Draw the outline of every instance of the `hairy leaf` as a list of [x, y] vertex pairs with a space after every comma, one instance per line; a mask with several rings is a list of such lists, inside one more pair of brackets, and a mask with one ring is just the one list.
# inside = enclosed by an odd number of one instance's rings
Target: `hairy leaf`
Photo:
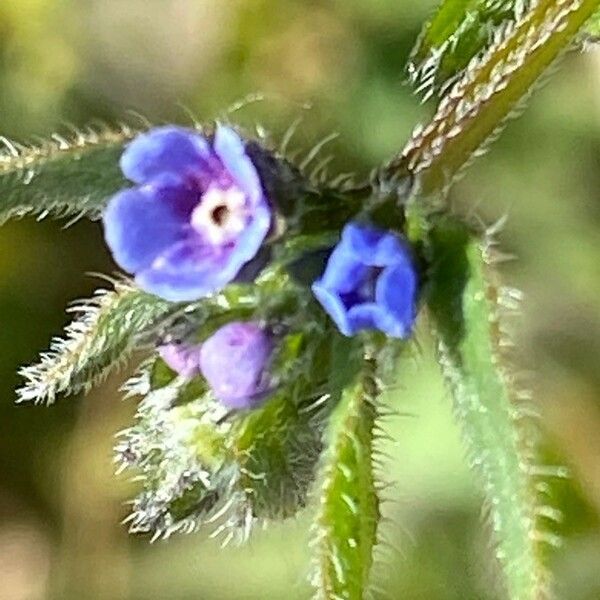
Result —
[[354, 372], [353, 379], [343, 392], [338, 405], [334, 408], [326, 434], [326, 452], [323, 465], [323, 483], [318, 495], [319, 507], [315, 523], [313, 584], [316, 598], [327, 600], [363, 598], [367, 588], [371, 568], [379, 518], [379, 503], [374, 481], [373, 466], [376, 385], [374, 379], [375, 370], [372, 360], [364, 361], [359, 347], [355, 345], [350, 354], [345, 353], [349, 372]]
[[313, 421], [309, 404], [300, 401], [304, 385], [297, 388], [278, 394], [261, 409], [250, 414], [241, 422], [232, 439], [232, 449], [239, 471], [239, 480], [236, 485], [243, 491], [247, 508], [249, 512], [248, 519], [270, 520], [287, 518], [293, 515], [306, 504], [308, 489], [314, 479], [314, 471], [321, 449], [320, 426]]
[[117, 282], [114, 290], [99, 290], [91, 300], [75, 304], [69, 311], [79, 316], [66, 327], [65, 338], [54, 338], [48, 351], [42, 354], [39, 363], [24, 367], [20, 371], [26, 383], [17, 392], [19, 401], [53, 402], [58, 394], [65, 393], [71, 394], [87, 390], [102, 380], [112, 368], [121, 364], [134, 348], [136, 338], [154, 326], [174, 309], [174, 305], [123, 282]]
[[241, 543], [248, 538], [255, 523], [283, 519], [293, 515], [305, 504], [308, 488], [314, 478], [314, 469], [321, 446], [319, 425], [312, 422], [313, 413], [305, 403], [295, 404], [296, 399], [284, 391], [267, 400], [263, 406], [247, 413], [228, 414], [226, 409], [211, 396], [202, 377], [185, 384], [179, 377], [167, 385], [148, 393], [140, 405], [134, 427], [124, 431], [116, 449], [117, 461], [125, 468], [136, 468], [142, 475], [143, 489], [134, 502], [129, 520], [131, 532], [151, 533], [155, 537], [167, 537], [176, 532], [190, 532], [203, 525], [215, 524], [214, 535], [220, 535], [224, 545], [233, 539]]
[[251, 411], [229, 411], [213, 397], [202, 376], [189, 381], [169, 375], [158, 358], [153, 364], [146, 365], [127, 387], [134, 392], [145, 396], [139, 406], [135, 426], [125, 431], [116, 449], [117, 459], [121, 466], [140, 470], [144, 489], [134, 501], [132, 513], [128, 519], [132, 531], [152, 534], [154, 538], [167, 537], [176, 532], [190, 532], [203, 525], [216, 524], [213, 535], [222, 535], [224, 545], [234, 538], [238, 543], [247, 539], [255, 523], [292, 516], [304, 505], [308, 486], [313, 481], [313, 471], [320, 448], [320, 430], [312, 421], [315, 412], [293, 393], [301, 392], [301, 385], [287, 382], [262, 405]]
[[49, 214], [64, 217], [86, 216], [92, 218], [98, 218], [108, 198], [127, 184], [119, 167], [119, 160], [124, 144], [136, 133], [126, 127], [115, 131], [106, 129], [100, 132], [86, 131], [67, 138], [56, 136], [38, 146], [25, 146], [3, 139], [4, 149], [0, 154], [0, 225], [11, 218], [32, 214], [43, 217]]
[[498, 321], [501, 309], [500, 291], [490, 280], [490, 248], [486, 243], [472, 237], [462, 225], [442, 223], [431, 232], [432, 271], [429, 303], [436, 331], [440, 361], [443, 371], [453, 395], [455, 414], [463, 433], [471, 466], [479, 473], [496, 542], [496, 554], [503, 568], [510, 598], [517, 600], [533, 600], [543, 596], [546, 574], [542, 562], [540, 540], [544, 539], [537, 518], [541, 513], [550, 513], [551, 509], [540, 506], [536, 491], [535, 449], [533, 440], [526, 433], [526, 406], [518, 402], [520, 392], [514, 388], [514, 380], [504, 362], [500, 349], [507, 341]]
[[445, 0], [441, 4], [434, 16], [425, 26], [412, 54], [408, 67], [410, 78], [419, 91], [424, 91], [426, 98], [437, 91], [444, 91], [467, 66], [472, 58], [480, 54], [499, 32], [499, 28], [509, 22], [520, 18], [529, 4], [529, 0]]
[[507, 28], [504, 33], [481, 58], [474, 58], [465, 72], [443, 99], [430, 123], [425, 127], [418, 127], [400, 157], [392, 161], [385, 170], [390, 177], [406, 171], [417, 174], [421, 193], [426, 196], [449, 186], [467, 163], [480, 152], [486, 143], [497, 135], [508, 118], [515, 114], [540, 78], [571, 43], [579, 30], [598, 8], [600, 0], [540, 0], [537, 4], [517, 22]]

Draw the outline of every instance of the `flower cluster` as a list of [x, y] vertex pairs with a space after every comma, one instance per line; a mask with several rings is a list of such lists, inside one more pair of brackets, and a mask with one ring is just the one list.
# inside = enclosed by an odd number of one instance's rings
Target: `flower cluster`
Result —
[[[273, 188], [270, 181], [263, 181], [242, 140], [232, 128], [220, 125], [209, 138], [197, 131], [171, 126], [157, 128], [139, 136], [128, 146], [121, 159], [122, 173], [136, 185], [120, 192], [111, 199], [104, 215], [105, 238], [115, 260], [123, 269], [133, 274], [140, 288], [170, 301], [192, 301], [211, 295], [251, 272], [256, 273], [264, 266], [263, 250], [276, 218], [277, 202], [264, 191]], [[330, 254], [320, 277], [312, 283], [312, 293], [343, 335], [352, 336], [363, 330], [378, 330], [391, 337], [405, 338], [410, 335], [415, 318], [418, 278], [410, 247], [399, 234], [352, 221], [343, 228], [340, 241]], [[236, 321], [225, 325], [200, 344], [171, 344], [160, 347], [159, 352], [164, 361], [181, 376], [191, 378], [201, 374], [209, 384], [216, 398], [231, 409], [251, 408], [268, 395], [270, 386], [268, 369], [277, 339], [257, 323]]]

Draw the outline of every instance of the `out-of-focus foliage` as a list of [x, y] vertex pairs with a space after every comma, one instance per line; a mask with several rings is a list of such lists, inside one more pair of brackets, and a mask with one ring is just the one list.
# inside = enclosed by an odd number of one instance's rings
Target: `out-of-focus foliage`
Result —
[[[0, 7], [0, 133], [14, 138], [36, 131], [46, 137], [68, 120], [78, 127], [95, 118], [116, 121], [132, 108], [153, 119], [185, 121], [189, 111], [200, 120], [217, 116], [233, 118], [281, 140], [294, 121], [301, 120], [288, 147], [306, 154], [317, 132], [335, 130], [336, 169], [363, 173], [392, 154], [425, 110], [402, 82], [401, 73], [422, 24], [435, 3], [404, 0], [337, 0], [328, 4], [296, 0], [194, 1], [129, 0], [121, 3], [67, 0], [5, 0]], [[257, 534], [248, 552], [230, 548], [218, 553], [202, 535], [149, 546], [146, 539], [131, 539], [118, 521], [128, 513], [122, 502], [133, 495], [126, 482], [116, 483], [111, 462], [112, 436], [131, 421], [136, 402], [118, 403], [113, 381], [84, 399], [64, 401], [42, 411], [13, 405], [17, 366], [30, 361], [64, 323], [58, 318], [66, 301], [89, 295], [97, 283], [80, 279], [81, 271], [111, 270], [97, 226], [81, 223], [63, 233], [51, 220], [39, 225], [25, 220], [8, 225], [0, 234], [0, 333], [2, 397], [0, 412], [0, 598], [306, 598], [310, 593], [301, 573], [309, 551], [302, 552], [305, 525], [285, 524]], [[595, 52], [573, 57], [533, 103], [526, 115], [452, 192], [456, 207], [477, 205], [490, 222], [506, 212], [510, 217], [500, 238], [506, 252], [520, 257], [504, 267], [504, 280], [523, 288], [528, 299], [518, 331], [524, 369], [534, 368], [533, 387], [541, 409], [547, 457], [569, 464], [573, 478], [545, 490], [564, 512], [564, 548], [554, 558], [560, 594], [574, 600], [599, 597], [600, 525], [600, 381], [596, 367], [600, 349], [600, 238], [599, 157], [600, 147], [600, 58]], [[386, 491], [382, 510], [389, 521], [381, 533], [389, 542], [389, 570], [376, 576], [393, 597], [493, 598], [475, 486], [462, 463], [462, 448], [436, 368], [426, 366], [408, 390], [401, 379], [388, 391], [399, 412], [417, 416], [390, 418], [388, 428], [400, 444], [387, 447], [386, 478], [399, 484]], [[265, 98], [249, 105], [241, 99], [251, 91]], [[428, 356], [429, 340], [422, 332], [423, 353]], [[313, 164], [327, 160], [327, 146]], [[413, 372], [408, 360], [401, 372]]]

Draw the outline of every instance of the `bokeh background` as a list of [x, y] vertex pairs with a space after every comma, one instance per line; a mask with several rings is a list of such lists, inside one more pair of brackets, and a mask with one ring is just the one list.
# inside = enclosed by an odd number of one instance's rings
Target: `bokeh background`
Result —
[[[301, 121], [291, 145], [301, 156], [328, 133], [340, 133], [323, 156], [335, 155], [330, 171], [366, 173], [400, 147], [416, 122], [428, 114], [403, 82], [403, 67], [420, 27], [436, 0], [1, 0], [0, 5], [0, 134], [19, 139], [46, 136], [71, 124], [82, 126], [96, 119], [112, 122], [138, 112], [151, 120], [187, 123], [226, 115], [250, 129], [259, 126], [279, 140], [294, 121]], [[80, 223], [66, 230], [57, 222], [25, 219], [0, 230], [0, 600], [93, 599], [307, 599], [307, 516], [257, 533], [246, 547], [220, 549], [202, 533], [150, 545], [147, 539], [130, 537], [120, 523], [136, 485], [112, 473], [112, 437], [129, 423], [136, 405], [118, 399], [119, 376], [86, 397], [67, 398], [48, 408], [14, 405], [18, 365], [32, 361], [68, 320], [64, 308], [71, 299], [87, 296], [102, 283], [87, 273], [113, 271], [98, 224]], [[524, 290], [526, 301], [516, 331], [522, 351], [521, 364], [540, 407], [546, 459], [570, 466], [572, 479], [553, 484], [553, 501], [563, 509], [565, 521], [556, 528], [564, 542], [552, 557], [562, 599], [600, 599], [600, 85], [600, 52], [572, 56], [533, 101], [526, 112], [455, 189], [454, 202], [474, 208], [490, 223], [505, 213], [510, 217], [500, 237], [506, 250], [519, 257], [504, 268], [504, 279]], [[423, 360], [402, 365], [402, 387], [389, 392], [389, 402], [410, 415], [387, 423], [396, 443], [390, 445], [387, 478], [397, 483], [388, 494], [385, 563], [377, 578], [392, 598], [445, 599], [495, 598], [476, 486], [464, 463], [459, 437], [424, 328], [419, 334]], [[259, 92], [265, 100], [248, 104], [244, 99]]]

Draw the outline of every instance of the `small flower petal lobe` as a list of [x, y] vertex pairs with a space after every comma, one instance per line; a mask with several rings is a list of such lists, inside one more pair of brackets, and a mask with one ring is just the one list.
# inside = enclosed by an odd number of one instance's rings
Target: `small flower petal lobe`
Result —
[[199, 358], [201, 345], [192, 345], [184, 343], [170, 343], [159, 347], [158, 352], [163, 361], [175, 372], [186, 379], [190, 379], [200, 374]]
[[210, 156], [210, 149], [206, 140], [197, 132], [180, 127], [172, 126], [166, 126], [153, 129], [136, 137], [127, 147], [122, 156], [120, 162], [121, 169], [126, 177], [134, 183], [141, 184], [151, 181], [155, 177], [164, 173], [181, 174], [195, 173], [199, 165], [206, 166]]

